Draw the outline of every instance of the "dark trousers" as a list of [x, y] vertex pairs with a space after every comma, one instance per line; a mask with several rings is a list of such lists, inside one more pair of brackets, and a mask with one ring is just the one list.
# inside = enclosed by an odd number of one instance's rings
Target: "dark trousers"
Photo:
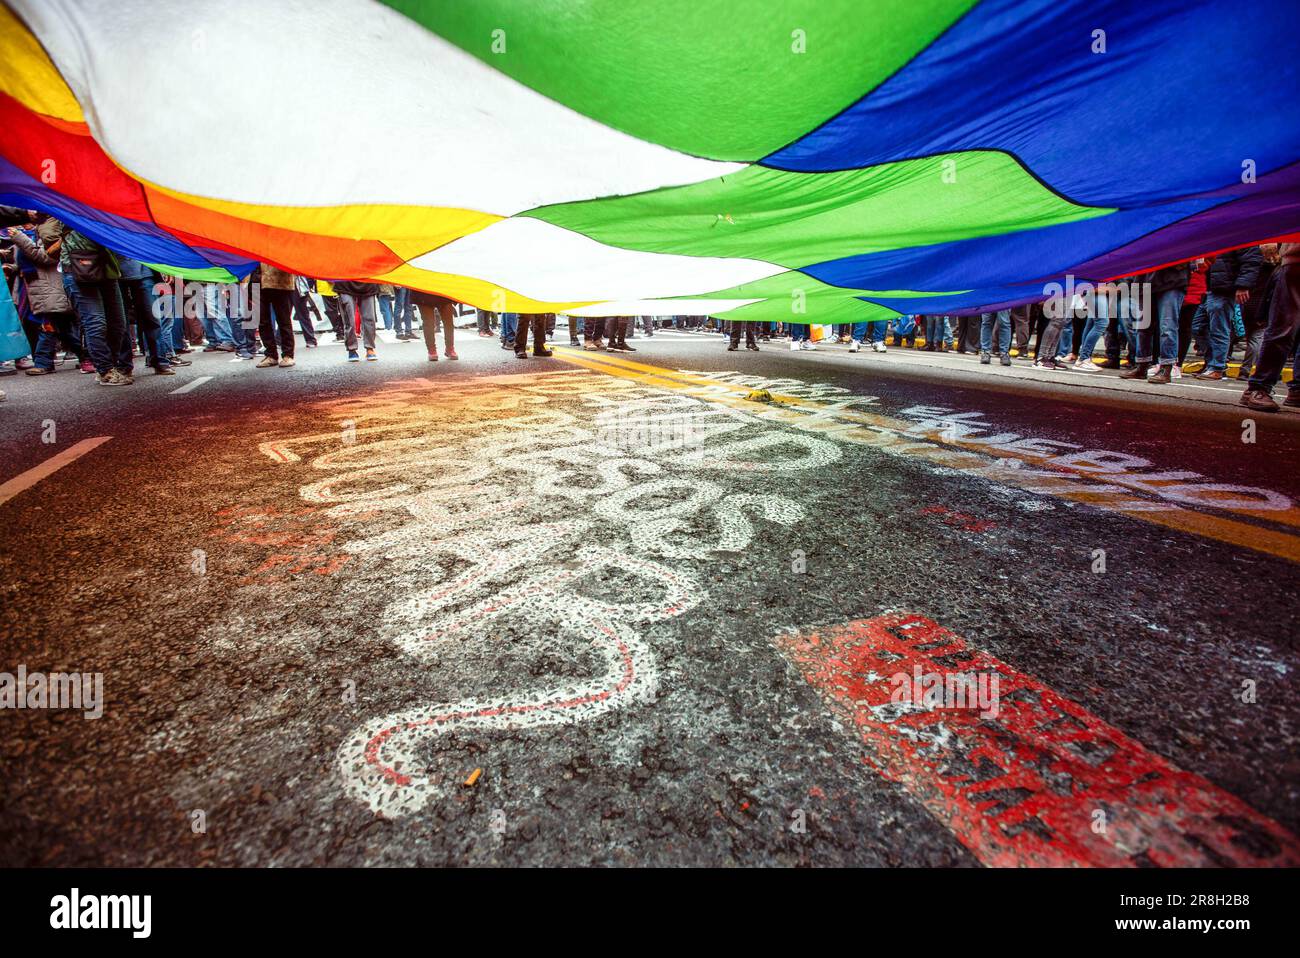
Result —
[[323, 297], [324, 304], [327, 318], [335, 335], [340, 339], [345, 338], [346, 330], [343, 318], [339, 297], [336, 295]]
[[584, 319], [584, 339], [587, 341], [594, 341], [599, 343], [605, 333], [607, 319], [598, 317], [589, 317]]
[[628, 330], [633, 321], [632, 317], [611, 317], [606, 320], [606, 327], [607, 341], [610, 345], [617, 344], [625, 344]]
[[[292, 324], [293, 310], [293, 297], [290, 290], [282, 289], [271, 289], [261, 287], [259, 297], [260, 304], [259, 331], [267, 357], [278, 360], [282, 354], [286, 359], [294, 357], [295, 341]], [[276, 331], [278, 326], [278, 351]]]
[[755, 325], [753, 322], [735, 321], [731, 321], [730, 345], [734, 347], [738, 347], [741, 334], [741, 327], [744, 327], [744, 333], [747, 346], [757, 346]]
[[312, 318], [313, 314], [317, 322], [323, 322], [314, 301], [310, 296], [294, 290], [290, 293], [293, 306], [293, 311], [303, 333], [306, 344], [314, 346], [317, 342], [314, 323]]
[[534, 353], [545, 350], [545, 339], [548, 316], [553, 318], [553, 314], [524, 314], [520, 313], [518, 319], [517, 327], [515, 333], [514, 346], [516, 353], [526, 352], [529, 329], [531, 327], [533, 332], [534, 346]]
[[[1278, 267], [1271, 278], [1267, 295], [1270, 299], [1268, 319], [1257, 364], [1249, 382], [1249, 388], [1270, 393], [1280, 377], [1284, 366], [1294, 352], [1300, 321], [1300, 264], [1286, 264]], [[1300, 391], [1300, 377], [1294, 378], [1290, 388], [1294, 391]]]

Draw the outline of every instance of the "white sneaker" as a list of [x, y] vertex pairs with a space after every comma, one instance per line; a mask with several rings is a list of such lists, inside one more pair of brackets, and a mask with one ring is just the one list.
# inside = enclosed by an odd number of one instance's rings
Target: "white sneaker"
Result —
[[1174, 364], [1171, 369], [1171, 379], [1181, 379], [1183, 375], [1180, 365]]
[[877, 341], [873, 346], [874, 351], [878, 353], [883, 353], [887, 352], [886, 346], [883, 341]]
[[1073, 370], [1086, 372], [1099, 371], [1099, 367], [1090, 359], [1076, 361], [1072, 366]]
[[800, 349], [800, 341], [791, 340], [789, 347], [791, 351], [795, 351]]
[[814, 350], [815, 346], [811, 340], [802, 340], [800, 344], [799, 348], [803, 350]]
[[849, 345], [848, 351], [853, 352], [858, 352], [860, 349], [860, 343], [856, 340], [852, 340]]

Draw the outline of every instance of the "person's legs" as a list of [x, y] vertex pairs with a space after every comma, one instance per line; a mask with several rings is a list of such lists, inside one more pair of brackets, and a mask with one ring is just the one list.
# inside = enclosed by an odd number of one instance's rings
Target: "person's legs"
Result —
[[276, 291], [262, 288], [259, 298], [259, 330], [262, 341], [265, 346], [266, 356], [264, 360], [259, 362], [259, 366], [269, 366], [278, 362], [279, 357], [274, 325], [272, 298], [270, 294]]
[[1269, 396], [1280, 377], [1287, 361], [1292, 355], [1297, 338], [1297, 329], [1300, 325], [1300, 265], [1280, 265], [1270, 281], [1271, 299], [1268, 318], [1254, 374], [1250, 378], [1247, 393], [1256, 392]]
[[346, 349], [351, 353], [356, 352], [359, 346], [356, 330], [355, 318], [357, 306], [357, 301], [351, 294], [339, 293], [337, 297], [341, 327]]
[[314, 309], [314, 304], [311, 300], [309, 295], [295, 289], [290, 294], [292, 310], [302, 332], [306, 346], [317, 346], [317, 340], [314, 325], [310, 314]]
[[[1223, 294], [1211, 292], [1207, 294], [1205, 305], [1209, 319], [1208, 348], [1207, 353], [1206, 372], [1226, 370], [1229, 349], [1232, 332], [1232, 318], [1234, 299], [1233, 294]], [[1164, 337], [1164, 325], [1162, 316], [1162, 344]]]
[[378, 297], [374, 295], [361, 296], [359, 304], [361, 323], [362, 341], [369, 357], [374, 353], [376, 346], [376, 337], [377, 315], [376, 301]]
[[383, 294], [377, 296], [378, 305], [382, 316], [384, 330], [390, 330], [393, 326], [393, 297]]

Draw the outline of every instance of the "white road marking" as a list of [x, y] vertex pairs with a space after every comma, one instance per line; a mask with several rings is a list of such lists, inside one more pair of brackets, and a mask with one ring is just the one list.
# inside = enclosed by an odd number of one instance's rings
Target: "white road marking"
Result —
[[83, 440], [0, 485], [0, 504], [4, 503], [18, 494], [64, 466], [74, 461], [113, 437], [101, 436]]
[[188, 392], [194, 389], [212, 379], [212, 376], [201, 376], [170, 392], [174, 395]]

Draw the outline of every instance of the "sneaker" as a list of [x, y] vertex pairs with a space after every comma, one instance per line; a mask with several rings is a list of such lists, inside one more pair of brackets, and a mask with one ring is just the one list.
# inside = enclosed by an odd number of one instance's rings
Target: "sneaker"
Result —
[[134, 384], [134, 378], [130, 371], [120, 370], [117, 370], [119, 376], [124, 380], [126, 384]]
[[96, 373], [96, 369], [91, 361], [87, 359], [79, 364], [79, 371], [84, 374], [92, 374]]
[[1215, 369], [1209, 369], [1195, 375], [1194, 379], [1203, 380], [1215, 381], [1224, 379], [1224, 371]]
[[56, 371], [51, 368], [46, 368], [41, 366], [33, 365], [25, 370], [27, 376], [40, 376], [51, 375]]
[[360, 356], [356, 350], [349, 350], [347, 356], [347, 362], [360, 362]]
[[1120, 373], [1120, 378], [1127, 379], [1146, 379], [1149, 366], [1147, 363], [1139, 363], [1130, 368]]
[[1038, 368], [1052, 370], [1057, 370], [1067, 368], [1052, 358], [1038, 359], [1032, 363], [1033, 368]]
[[506, 350], [515, 351], [513, 341], [507, 341], [503, 340], [501, 343], [501, 349]]
[[856, 340], [852, 340], [849, 345], [849, 352], [858, 352], [860, 349], [860, 343]]
[[237, 352], [238, 350], [234, 343], [225, 343], [213, 347], [213, 351], [233, 352]]
[[1174, 364], [1170, 371], [1171, 379], [1177, 380], [1182, 378], [1183, 373], [1180, 365]]
[[987, 351], [981, 351], [979, 360], [980, 364], [986, 365], [991, 364], [991, 353]]
[[577, 347], [581, 345], [579, 340], [575, 338], [571, 338], [569, 345], [572, 347]]
[[296, 364], [294, 357], [289, 356], [280, 358], [278, 365], [283, 368], [292, 367]]
[[255, 368], [268, 368], [277, 367], [279, 364], [278, 359], [267, 356], [256, 363]]
[[529, 355], [526, 350], [516, 350], [515, 355], [517, 359], [528, 359]]
[[435, 362], [439, 361], [439, 355], [435, 352], [429, 352], [426, 359], [430, 362]]
[[169, 366], [158, 365], [154, 367], [154, 371], [155, 375], [172, 376], [176, 375], [175, 371]]
[[375, 350], [372, 348], [368, 348], [365, 352], [365, 361], [377, 361], [378, 357]]
[[789, 345], [790, 351], [797, 351], [800, 347], [799, 341], [791, 340]]
[[1255, 411], [1266, 412], [1277, 412], [1280, 408], [1270, 395], [1262, 390], [1248, 388], [1239, 399], [1239, 404]]
[[[632, 352], [637, 351], [636, 348], [626, 343], [620, 343], [620, 350]], [[549, 350], [547, 354], [549, 355]]]
[[1088, 372], [1099, 371], [1099, 367], [1090, 359], [1083, 359], [1075, 362], [1071, 367], [1074, 371]]
[[728, 343], [727, 347], [727, 351], [738, 351], [739, 348], [738, 344], [732, 343]]
[[799, 349], [811, 351], [816, 348], [811, 340], [802, 340], [799, 345]]
[[459, 357], [455, 350], [451, 347], [447, 347], [444, 352], [445, 357], [449, 360], [453, 361], [457, 361]]
[[30, 358], [25, 356], [14, 360], [14, 368], [18, 370], [27, 370], [35, 366], [35, 362]]
[[877, 341], [873, 346], [874, 351], [878, 353], [883, 353], [887, 352], [886, 344], [882, 341]]
[[111, 369], [106, 373], [97, 375], [97, 384], [104, 386], [120, 386], [129, 384], [127, 380], [115, 369]]
[[760, 351], [760, 347], [755, 343], [747, 343], [746, 349], [752, 351]]
[[192, 365], [192, 361], [183, 358], [175, 355], [174, 355], [168, 359], [170, 366], [178, 366], [183, 367]]
[[1155, 373], [1147, 377], [1147, 382], [1154, 384], [1168, 384], [1171, 380], [1171, 366], [1161, 364]]
[[1012, 366], [1011, 356], [1007, 353], [1002, 353], [999, 358], [1001, 366]]

